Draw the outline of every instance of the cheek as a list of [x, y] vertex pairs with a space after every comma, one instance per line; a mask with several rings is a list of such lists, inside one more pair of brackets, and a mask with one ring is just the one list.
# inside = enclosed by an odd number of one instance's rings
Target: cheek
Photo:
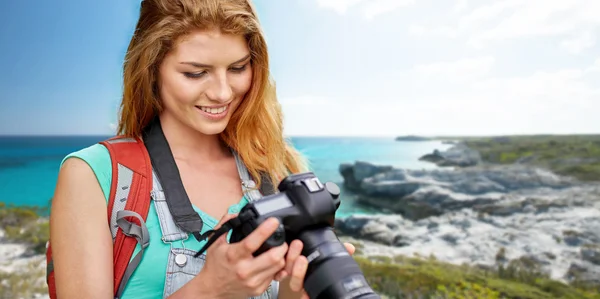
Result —
[[178, 73], [171, 73], [163, 76], [161, 94], [163, 101], [169, 102], [170, 105], [177, 105], [193, 103], [197, 98], [199, 90], [199, 84], [193, 80], [189, 79], [182, 75]]
[[236, 75], [232, 80], [232, 86], [233, 90], [236, 95], [236, 97], [240, 97], [246, 94], [250, 88], [253, 77], [252, 70], [250, 69], [248, 70], [242, 74]]

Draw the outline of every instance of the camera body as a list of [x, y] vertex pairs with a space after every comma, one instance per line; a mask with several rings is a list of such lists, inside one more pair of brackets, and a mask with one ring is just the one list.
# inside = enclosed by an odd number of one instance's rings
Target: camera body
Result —
[[261, 223], [271, 217], [279, 218], [280, 226], [253, 254], [257, 256], [274, 247], [281, 245], [285, 242], [289, 244], [296, 238], [303, 242], [303, 248], [302, 255], [306, 256], [309, 262], [304, 283], [304, 288], [311, 299], [334, 298], [355, 299], [376, 299], [380, 298], [370, 287], [358, 265], [334, 233], [335, 214], [340, 205], [340, 188], [332, 182], [323, 183], [311, 172], [290, 175], [282, 180], [278, 186], [279, 193], [267, 196], [246, 205], [240, 212], [238, 217], [239, 223], [232, 228], [230, 243], [239, 242], [254, 231]]
[[334, 226], [335, 214], [340, 204], [340, 189], [333, 183], [322, 184], [312, 172], [303, 173], [290, 175], [280, 182], [278, 187], [279, 193], [264, 197], [257, 201], [248, 204], [240, 211], [240, 215], [249, 213], [253, 216], [232, 231], [230, 238], [231, 243], [240, 241], [248, 235], [263, 222], [272, 216], [278, 218], [280, 225], [273, 235], [255, 252], [255, 257], [272, 248], [281, 245], [285, 242], [290, 243], [304, 231]]

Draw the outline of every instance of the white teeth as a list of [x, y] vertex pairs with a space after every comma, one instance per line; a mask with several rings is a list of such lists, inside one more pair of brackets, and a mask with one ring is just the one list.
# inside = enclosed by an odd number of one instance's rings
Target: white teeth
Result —
[[212, 114], [219, 114], [223, 112], [227, 109], [228, 106], [223, 106], [225, 107], [215, 108], [201, 107], [199, 108], [205, 112]]

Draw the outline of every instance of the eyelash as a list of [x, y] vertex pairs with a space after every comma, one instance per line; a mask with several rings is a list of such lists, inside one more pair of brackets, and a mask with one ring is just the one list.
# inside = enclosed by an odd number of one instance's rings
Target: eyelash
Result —
[[[183, 73], [186, 77], [194, 79], [202, 77], [205, 73], [206, 75], [206, 71], [204, 71], [197, 73], [193, 73], [185, 72]], [[240, 67], [234, 68], [236, 67], [231, 68], [230, 70], [235, 73], [240, 73], [246, 70], [247, 64]]]

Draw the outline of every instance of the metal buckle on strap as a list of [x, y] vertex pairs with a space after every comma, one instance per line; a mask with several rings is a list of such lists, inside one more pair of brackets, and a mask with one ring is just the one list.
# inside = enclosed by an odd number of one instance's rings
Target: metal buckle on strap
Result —
[[[180, 267], [184, 267], [187, 263], [187, 256], [184, 254], [179, 254], [174, 252], [173, 247], [173, 242], [165, 240], [164, 236], [160, 238], [165, 244], [169, 244], [170, 248], [170, 252], [175, 256], [175, 263]], [[186, 233], [186, 237], [177, 241], [181, 242], [182, 248], [185, 252], [186, 248], [184, 242], [184, 241], [188, 239], [188, 235]]]

